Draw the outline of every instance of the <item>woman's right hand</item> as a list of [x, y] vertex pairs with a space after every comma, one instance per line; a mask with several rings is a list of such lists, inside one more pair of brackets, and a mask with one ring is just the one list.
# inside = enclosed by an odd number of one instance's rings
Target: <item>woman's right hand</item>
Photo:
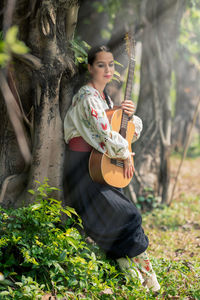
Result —
[[130, 151], [130, 154], [127, 159], [124, 160], [124, 177], [130, 178], [132, 177], [134, 172], [134, 168], [132, 158], [133, 155], [134, 157], [135, 153], [131, 153]]

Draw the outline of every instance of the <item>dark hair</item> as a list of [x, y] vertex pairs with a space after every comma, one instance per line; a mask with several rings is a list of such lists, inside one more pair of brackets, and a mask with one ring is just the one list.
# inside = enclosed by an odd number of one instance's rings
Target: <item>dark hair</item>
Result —
[[99, 52], [105, 51], [106, 52], [111, 52], [111, 51], [107, 46], [103, 45], [101, 46], [92, 47], [89, 51], [88, 54], [88, 64], [92, 65], [94, 62], [96, 58], [96, 54]]

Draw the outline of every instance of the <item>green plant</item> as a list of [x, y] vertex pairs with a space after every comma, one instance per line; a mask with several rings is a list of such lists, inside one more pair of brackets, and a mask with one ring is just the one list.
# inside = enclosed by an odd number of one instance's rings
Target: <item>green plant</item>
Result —
[[[35, 191], [29, 190], [35, 196], [34, 204], [18, 209], [0, 209], [0, 300], [7, 300], [36, 300], [40, 300], [46, 293], [56, 296], [56, 299], [87, 299], [102, 300], [106, 299], [132, 300], [155, 299], [155, 297], [151, 291], [147, 292], [139, 283], [137, 279], [131, 280], [123, 274], [113, 260], [109, 260], [96, 244], [87, 244], [85, 238], [77, 231], [77, 226], [82, 226], [80, 219], [72, 208], [68, 207], [63, 208], [60, 202], [50, 196], [56, 188], [50, 187], [47, 180], [42, 183], [38, 182], [39, 186]], [[170, 258], [179, 248], [180, 239], [175, 240], [176, 234], [180, 235], [182, 226], [187, 218], [191, 220], [193, 217], [193, 223], [197, 225], [199, 213], [199, 197], [186, 199], [172, 207], [163, 207], [145, 215], [144, 220], [145, 231], [150, 235], [151, 245], [149, 253], [153, 266], [161, 286], [161, 290], [156, 299], [164, 299], [176, 297], [182, 299], [199, 299], [200, 293], [199, 287], [200, 265], [198, 256], [189, 256], [179, 260]], [[65, 222], [61, 222], [62, 213], [67, 213], [68, 218]], [[185, 209], [190, 203], [190, 211]], [[195, 243], [191, 249], [195, 253]], [[194, 240], [197, 246], [197, 241], [194, 235]], [[196, 229], [196, 237], [199, 234]], [[153, 245], [155, 249], [152, 253]]]
[[160, 198], [155, 196], [155, 194], [152, 188], [148, 187], [145, 187], [142, 194], [137, 198], [137, 202], [136, 206], [141, 210], [144, 212], [147, 211], [151, 210], [159, 206], [160, 204]]
[[71, 48], [74, 53], [75, 59], [75, 65], [84, 64], [86, 68], [86, 66], [88, 62], [87, 57], [87, 51], [92, 47], [89, 45], [84, 41], [78, 40], [79, 39], [75, 39], [71, 41]]
[[[50, 187], [46, 179], [42, 184], [38, 182], [39, 185], [36, 191], [30, 189], [29, 192], [35, 196], [35, 202], [27, 207], [20, 208], [16, 210], [11, 209], [7, 210], [1, 208], [0, 223], [0, 269], [4, 275], [12, 284], [0, 284], [0, 296], [14, 297], [14, 299], [21, 299], [20, 295], [31, 297], [44, 294], [44, 290], [50, 291], [54, 294], [61, 294], [71, 289], [78, 291], [85, 289], [90, 291], [97, 290], [102, 290], [107, 288], [107, 279], [114, 273], [115, 277], [117, 272], [114, 266], [112, 266], [106, 261], [99, 259], [94, 252], [96, 246], [87, 244], [75, 226], [82, 226], [81, 220], [74, 210], [75, 209], [69, 207], [63, 208], [60, 202], [50, 196], [56, 188]], [[67, 214], [68, 218], [64, 225], [61, 221], [61, 213]], [[31, 288], [34, 284], [35, 288]]]
[[19, 54], [19, 55], [27, 53], [29, 50], [29, 49], [22, 41], [18, 40], [17, 36], [18, 34], [18, 27], [16, 26], [12, 26], [11, 29], [10, 27], [6, 33], [4, 41], [3, 38], [3, 34], [1, 31], [0, 36], [0, 65], [4, 66], [10, 61], [12, 54], [12, 53]]

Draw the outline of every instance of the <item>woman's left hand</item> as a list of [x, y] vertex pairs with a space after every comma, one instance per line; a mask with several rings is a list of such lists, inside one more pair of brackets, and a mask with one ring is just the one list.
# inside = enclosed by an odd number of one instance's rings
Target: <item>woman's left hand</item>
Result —
[[126, 114], [130, 117], [134, 114], [136, 109], [136, 105], [130, 100], [126, 100], [122, 102], [121, 105], [122, 108]]

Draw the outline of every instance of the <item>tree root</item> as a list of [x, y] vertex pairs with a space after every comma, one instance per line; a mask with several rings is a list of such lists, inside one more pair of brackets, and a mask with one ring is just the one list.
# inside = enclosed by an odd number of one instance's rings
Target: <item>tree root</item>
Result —
[[27, 179], [27, 175], [24, 171], [24, 173], [11, 175], [6, 178], [3, 183], [2, 186], [0, 194], [0, 205], [4, 206], [5, 207], [16, 207], [17, 205], [17, 200], [18, 196], [22, 193], [25, 187]]

